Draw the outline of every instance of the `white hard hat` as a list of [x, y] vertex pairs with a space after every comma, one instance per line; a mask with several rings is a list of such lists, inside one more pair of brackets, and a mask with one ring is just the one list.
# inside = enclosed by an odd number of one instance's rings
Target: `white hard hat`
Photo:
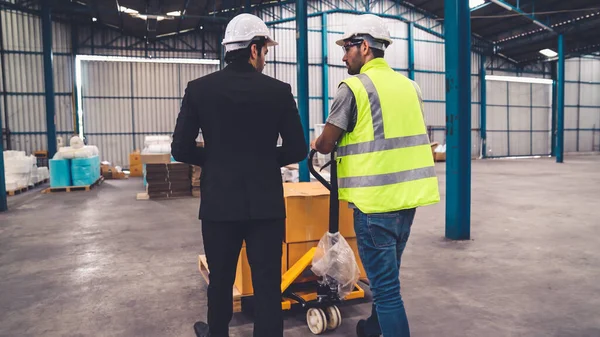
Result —
[[269, 29], [263, 21], [258, 17], [252, 14], [244, 13], [235, 17], [228, 23], [222, 43], [225, 47], [226, 51], [232, 51], [248, 47], [253, 39], [259, 37], [265, 37], [267, 46], [274, 46], [279, 44], [271, 38]]
[[337, 40], [336, 45], [343, 46], [346, 40], [356, 36], [365, 35], [370, 35], [373, 39], [381, 41], [386, 41], [388, 45], [393, 43], [388, 29], [383, 19], [373, 14], [365, 14], [359, 16], [348, 25], [344, 34], [341, 39]]

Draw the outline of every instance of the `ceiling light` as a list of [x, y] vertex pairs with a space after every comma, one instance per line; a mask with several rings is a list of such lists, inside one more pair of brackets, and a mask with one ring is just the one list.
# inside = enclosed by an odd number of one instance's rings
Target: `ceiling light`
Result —
[[479, 6], [485, 3], [485, 1], [483, 0], [469, 0], [469, 7], [472, 8]]
[[97, 20], [96, 16], [95, 18], [94, 16], [92, 19], [93, 22], [96, 22]]
[[198, 27], [202, 30], [203, 28], [203, 26]]
[[554, 80], [550, 79], [526, 77], [506, 76], [490, 75], [486, 75], [485, 80], [497, 81], [516, 82], [524, 83], [547, 84], [552, 84]]
[[556, 52], [550, 49], [543, 49], [539, 51], [542, 54], [547, 57], [554, 57], [558, 55]]
[[181, 16], [181, 11], [174, 11], [166, 13], [166, 15], [171, 16]]
[[140, 13], [136, 10], [123, 6], [119, 6], [118, 8], [119, 12], [120, 12], [128, 14], [136, 14]]

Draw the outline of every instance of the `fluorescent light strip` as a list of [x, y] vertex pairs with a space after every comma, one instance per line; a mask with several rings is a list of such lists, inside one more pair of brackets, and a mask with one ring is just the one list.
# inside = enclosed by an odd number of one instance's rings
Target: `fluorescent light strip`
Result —
[[545, 84], [553, 84], [553, 80], [551, 79], [547, 79], [527, 77], [506, 76], [490, 75], [486, 75], [485, 80], [495, 81], [516, 82], [524, 83]]
[[151, 63], [159, 63], [182, 64], [195, 64], [216, 65], [220, 65], [220, 60], [216, 59], [196, 59], [174, 58], [147, 58], [125, 57], [109, 56], [87, 55], [76, 55], [76, 62], [87, 61], [94, 61], [117, 62], [128, 62]]
[[221, 60], [209, 59], [195, 59], [173, 58], [145, 58], [125, 57], [109, 56], [87, 55], [76, 55], [75, 71], [77, 95], [78, 115], [79, 135], [83, 140], [83, 125], [81, 116], [83, 116], [82, 101], [82, 76], [81, 65], [82, 61], [92, 61], [115, 62], [128, 62], [151, 63], [189, 64], [219, 65]]

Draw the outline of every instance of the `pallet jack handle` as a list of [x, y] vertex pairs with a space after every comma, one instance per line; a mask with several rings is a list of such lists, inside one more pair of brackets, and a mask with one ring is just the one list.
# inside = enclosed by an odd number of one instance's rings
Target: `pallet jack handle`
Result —
[[337, 175], [337, 164], [335, 154], [335, 148], [330, 155], [330, 161], [323, 166], [321, 170], [330, 165], [330, 182], [323, 178], [316, 170], [313, 165], [313, 159], [317, 151], [313, 150], [310, 151], [308, 161], [308, 166], [309, 170], [314, 177], [330, 191], [329, 220], [329, 233], [333, 234], [339, 232], [339, 199]]

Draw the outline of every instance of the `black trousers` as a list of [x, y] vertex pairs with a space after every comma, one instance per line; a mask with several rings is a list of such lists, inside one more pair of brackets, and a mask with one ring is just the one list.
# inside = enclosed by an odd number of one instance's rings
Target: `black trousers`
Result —
[[243, 240], [245, 240], [248, 259], [250, 265], [254, 292], [255, 321], [253, 337], [283, 337], [283, 316], [281, 306], [281, 274], [282, 242], [285, 223], [285, 219], [274, 219], [233, 222], [219, 222], [203, 221], [202, 230], [205, 252], [209, 269], [208, 304], [208, 321], [211, 337], [228, 337], [228, 326], [233, 314], [233, 307], [232, 288], [234, 284], [237, 264]]

